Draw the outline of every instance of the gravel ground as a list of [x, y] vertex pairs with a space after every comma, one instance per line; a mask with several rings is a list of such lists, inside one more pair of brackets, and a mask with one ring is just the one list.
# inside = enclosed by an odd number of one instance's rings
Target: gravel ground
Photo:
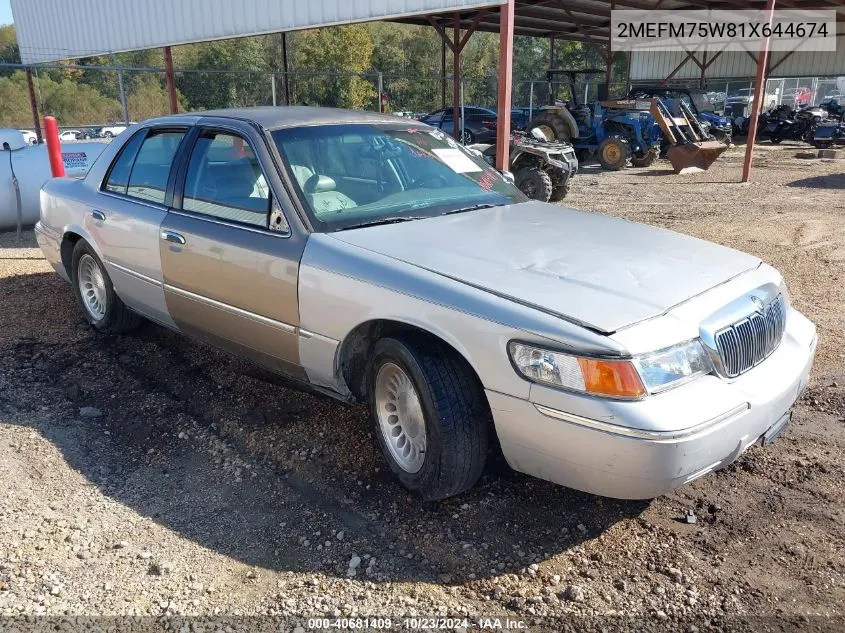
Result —
[[285, 382], [210, 348], [150, 324], [123, 338], [95, 334], [79, 315], [69, 287], [47, 266], [28, 231], [20, 248], [11, 232], [0, 235], [0, 544], [0, 615], [352, 615], [505, 617], [550, 623], [548, 616], [600, 616], [595, 626], [606, 629], [609, 615], [644, 618], [638, 622], [684, 623], [691, 632], [719, 622], [739, 623], [762, 617], [796, 626], [845, 616], [845, 540], [843, 327], [845, 248], [845, 162], [793, 159], [794, 148], [762, 149], [752, 184], [740, 184], [741, 151], [726, 153], [709, 172], [685, 176], [670, 175], [666, 162], [613, 174], [585, 166], [566, 204], [671, 228], [751, 252], [782, 270], [795, 305], [819, 325], [821, 340], [812, 382], [785, 437], [766, 449], [752, 449], [732, 466], [651, 503], [614, 501], [577, 492], [508, 471], [487, 472], [475, 489], [458, 498], [431, 505], [409, 496], [386, 472], [369, 431], [365, 410], [288, 388]]

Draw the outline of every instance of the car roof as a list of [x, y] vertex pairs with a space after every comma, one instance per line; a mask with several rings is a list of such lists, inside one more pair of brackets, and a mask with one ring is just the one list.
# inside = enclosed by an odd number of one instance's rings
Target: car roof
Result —
[[271, 130], [288, 127], [315, 125], [326, 125], [344, 123], [395, 123], [398, 119], [407, 124], [410, 119], [367, 111], [303, 106], [260, 106], [258, 107], [230, 108], [166, 116], [149, 120], [148, 123], [170, 123], [185, 121], [194, 124], [204, 117], [227, 118], [252, 122], [263, 128]]

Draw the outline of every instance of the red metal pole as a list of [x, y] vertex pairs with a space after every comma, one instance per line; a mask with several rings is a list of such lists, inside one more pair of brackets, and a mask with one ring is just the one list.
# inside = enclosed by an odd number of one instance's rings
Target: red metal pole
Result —
[[460, 15], [456, 12], [454, 17], [453, 54], [453, 120], [454, 124], [453, 135], [455, 139], [460, 140], [461, 136], [460, 122], [461, 73], [460, 25]]
[[165, 72], [166, 78], [166, 85], [168, 94], [170, 113], [175, 115], [178, 111], [178, 105], [175, 85], [171, 47], [167, 45], [164, 49]]
[[[762, 104], [765, 98], [765, 71], [768, 60], [770, 37], [764, 37], [759, 54], [755, 82], [755, 89], [748, 135], [746, 141], [746, 149], [741, 182], [748, 182], [750, 175], [754, 145], [756, 140], [757, 128]], [[775, 4], [775, 0], [767, 0], [766, 9], [766, 22], [771, 24]]]
[[509, 154], [511, 130], [512, 75], [513, 53], [514, 9], [515, 0], [507, 0], [500, 8], [499, 74], [498, 81], [498, 127], [496, 145], [496, 168], [503, 171], [509, 169]]
[[57, 120], [51, 116], [44, 116], [44, 125], [47, 149], [52, 175], [54, 177], [60, 177], [65, 176], [65, 173], [58, 133], [58, 127]]
[[34, 126], [34, 131], [39, 145], [43, 142], [38, 106], [38, 103], [35, 92], [31, 69], [27, 68], [25, 72]]

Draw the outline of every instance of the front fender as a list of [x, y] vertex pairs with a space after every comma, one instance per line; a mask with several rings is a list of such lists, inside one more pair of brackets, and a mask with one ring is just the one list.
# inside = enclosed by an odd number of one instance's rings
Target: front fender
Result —
[[337, 240], [326, 234], [312, 234], [309, 239], [299, 269], [299, 297], [300, 325], [305, 334], [300, 341], [300, 357], [312, 382], [341, 392], [345, 390], [338, 362], [338, 350], [349, 335], [364, 323], [381, 320], [394, 321], [417, 327], [436, 336], [457, 350], [475, 370], [485, 388], [524, 398], [528, 395], [529, 383], [517, 375], [510, 363], [506, 345], [513, 339], [530, 340], [553, 347], [600, 355], [623, 355], [627, 350], [607, 337], [560, 318], [491, 294], [483, 290], [414, 266]]

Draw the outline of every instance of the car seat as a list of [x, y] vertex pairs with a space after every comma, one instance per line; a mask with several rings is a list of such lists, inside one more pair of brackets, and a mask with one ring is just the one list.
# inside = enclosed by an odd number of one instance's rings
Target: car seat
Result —
[[313, 210], [318, 216], [358, 206], [356, 202], [341, 192], [336, 190], [336, 183], [334, 179], [325, 175], [314, 174], [306, 181], [303, 189]]

